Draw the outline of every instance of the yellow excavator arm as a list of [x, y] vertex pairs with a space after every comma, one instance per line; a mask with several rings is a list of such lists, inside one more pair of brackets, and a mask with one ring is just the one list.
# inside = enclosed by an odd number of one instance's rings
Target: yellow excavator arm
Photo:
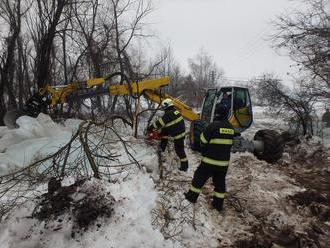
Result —
[[165, 99], [166, 98], [171, 98], [176, 109], [178, 109], [183, 117], [190, 121], [196, 120], [201, 118], [200, 117], [198, 113], [197, 113], [193, 110], [189, 106], [185, 104], [181, 101], [167, 94], [161, 94], [154, 90], [146, 90], [144, 93], [147, 98], [154, 102], [161, 103], [161, 101]]
[[109, 91], [111, 95], [126, 95], [131, 93], [138, 94], [143, 93], [145, 97], [154, 102], [159, 103], [166, 98], [172, 99], [174, 106], [181, 112], [182, 116], [190, 121], [196, 120], [200, 118], [199, 115], [195, 112], [188, 106], [181, 101], [169, 95], [164, 93], [160, 93], [160, 92], [156, 90], [162, 87], [167, 86], [170, 82], [170, 77], [163, 77], [163, 78], [152, 80], [144, 80], [139, 82], [135, 82], [131, 84], [131, 90], [127, 84], [123, 85], [114, 85], [109, 87]]
[[154, 90], [166, 86], [170, 83], [170, 78], [168, 77], [162, 77], [164, 78], [149, 80], [145, 80], [131, 83], [130, 86], [128, 84], [116, 85], [111, 85], [109, 88], [109, 93], [112, 95], [119, 95], [136, 94], [140, 94], [144, 92], [146, 90]]
[[[119, 84], [114, 85], [110, 85], [106, 92], [111, 95], [143, 94], [145, 97], [154, 102], [159, 103], [166, 98], [172, 99], [174, 105], [181, 113], [183, 117], [190, 121], [196, 120], [201, 117], [189, 107], [178, 99], [166, 94], [159, 91], [160, 88], [166, 86], [170, 83], [170, 77], [164, 77], [159, 79], [145, 80], [140, 81], [131, 83], [130, 85], [126, 84], [119, 85]], [[105, 84], [106, 78], [95, 78], [84, 81], [77, 81], [65, 86], [48, 86], [40, 91], [42, 94], [47, 92], [51, 94], [51, 105], [55, 106], [54, 105], [68, 102], [69, 95], [76, 91], [80, 89], [91, 89], [94, 87], [101, 87]]]

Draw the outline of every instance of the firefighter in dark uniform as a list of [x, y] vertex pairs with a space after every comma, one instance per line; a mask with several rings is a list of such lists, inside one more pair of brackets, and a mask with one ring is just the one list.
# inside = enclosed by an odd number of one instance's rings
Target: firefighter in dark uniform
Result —
[[48, 105], [51, 101], [47, 99], [47, 97], [46, 95], [39, 92], [36, 92], [33, 96], [28, 99], [23, 107], [23, 111], [27, 114], [32, 117], [36, 117], [41, 113], [47, 113]]
[[214, 122], [208, 125], [202, 133], [200, 137], [202, 158], [201, 163], [195, 172], [189, 191], [185, 194], [185, 198], [192, 203], [196, 203], [198, 197], [202, 190], [203, 186], [210, 177], [212, 177], [214, 188], [212, 206], [220, 212], [223, 208], [223, 204], [226, 192], [226, 187], [225, 180], [230, 158], [230, 153], [233, 142], [234, 133], [234, 129], [231, 124], [227, 121], [228, 109], [224, 106], [220, 106], [217, 111], [214, 118]]
[[171, 99], [167, 99], [163, 100], [161, 104], [162, 108], [165, 112], [163, 116], [157, 120], [150, 126], [148, 127], [148, 131], [157, 129], [161, 129], [161, 134], [162, 138], [160, 143], [161, 151], [164, 152], [166, 148], [168, 141], [168, 136], [172, 137], [174, 141], [175, 152], [180, 159], [180, 166], [179, 170], [183, 171], [187, 171], [188, 167], [188, 160], [184, 149], [185, 129], [185, 125], [184, 120], [182, 116], [178, 110], [176, 110]]

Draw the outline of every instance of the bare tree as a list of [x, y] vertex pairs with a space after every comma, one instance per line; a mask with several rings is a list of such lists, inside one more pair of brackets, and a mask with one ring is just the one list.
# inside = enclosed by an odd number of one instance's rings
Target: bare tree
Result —
[[[27, 99], [39, 89], [49, 85], [59, 85], [94, 77], [112, 78], [106, 80], [104, 87], [114, 84], [130, 84], [153, 76], [152, 73], [159, 61], [154, 63], [152, 67], [148, 68], [144, 51], [140, 50], [136, 53], [137, 42], [150, 36], [144, 32], [144, 19], [151, 11], [151, 0], [113, 0], [109, 1], [93, 0], [80, 1], [60, 0], [29, 0], [25, 1], [17, 0], [5, 0], [0, 3], [0, 22], [4, 22], [8, 28], [8, 36], [5, 28], [2, 32], [6, 38], [3, 43], [3, 52], [0, 56], [0, 99], [1, 111], [0, 116], [1, 120], [8, 107], [16, 109], [18, 99], [19, 106], [22, 110]], [[131, 93], [120, 100], [122, 104], [116, 108], [117, 97], [106, 96], [94, 104], [95, 109], [105, 105], [101, 113], [107, 109], [111, 113], [126, 113], [132, 123], [137, 123], [137, 116], [141, 110], [139, 102], [140, 95]], [[50, 113], [60, 113], [67, 108], [65, 104], [61, 106], [55, 105]], [[106, 77], [118, 71], [117, 77]], [[103, 89], [98, 89], [100, 94], [106, 91]], [[20, 4], [24, 10], [22, 13]]]
[[[135, 1], [125, 0], [111, 0], [113, 9], [114, 33], [115, 34], [114, 43], [115, 50], [117, 54], [117, 60], [119, 68], [122, 73], [127, 73], [126, 83], [130, 83], [132, 81], [137, 81], [136, 74], [133, 70], [128, 54], [128, 49], [132, 42], [133, 38], [144, 38], [147, 36], [142, 32], [144, 24], [143, 25], [143, 20], [147, 15], [151, 13], [151, 2], [142, 0]], [[139, 107], [139, 96], [132, 98], [138, 101], [132, 104], [131, 99], [124, 95], [124, 102], [125, 100], [127, 114], [130, 119], [132, 123], [136, 123], [135, 129], [137, 125], [137, 110]], [[111, 113], [115, 111], [117, 100], [117, 96], [115, 96], [113, 102], [112, 101]], [[133, 11], [133, 17], [129, 23], [125, 22], [124, 19], [129, 17], [126, 15], [132, 15], [132, 9]], [[120, 84], [125, 83], [125, 78], [122, 77]], [[135, 112], [134, 114], [131, 106], [135, 106]]]
[[[9, 28], [4, 44], [5, 48], [1, 56], [0, 73], [1, 78], [0, 85], [0, 108], [1, 106], [0, 116], [1, 122], [7, 108], [12, 109], [17, 107], [17, 105], [14, 88], [15, 59], [15, 52], [20, 34], [21, 30], [21, 19], [23, 14], [21, 10], [21, 0], [16, 0], [12, 1], [6, 0], [0, 2], [0, 18], [5, 21]], [[6, 107], [5, 100], [6, 95], [8, 99]]]
[[111, 36], [111, 26], [109, 29], [109, 25], [112, 26], [112, 23], [103, 23], [99, 20], [99, 16], [103, 14], [102, 12], [100, 13], [99, 9], [106, 7], [100, 4], [98, 0], [91, 0], [89, 1], [79, 2], [75, 2], [72, 7], [74, 12], [75, 17], [72, 21], [77, 23], [73, 25], [77, 27], [77, 36], [80, 38], [75, 41], [79, 42], [82, 47], [81, 49], [85, 52], [85, 58], [90, 66], [89, 73], [88, 77], [99, 77], [103, 76], [102, 67], [104, 56], [103, 52], [109, 44]]
[[[164, 48], [161, 52], [156, 58], [156, 62], [152, 63], [149, 67], [151, 72], [152, 70], [154, 74], [165, 77], [168, 76], [171, 78], [171, 83], [168, 88], [167, 86], [166, 93], [167, 93], [175, 97], [179, 97], [183, 94], [185, 94], [184, 90], [182, 86], [184, 77], [180, 66], [176, 61], [174, 57], [172, 47], [167, 47], [169, 48]], [[152, 69], [151, 70], [152, 67], [156, 67]]]
[[281, 83], [281, 81], [275, 78], [271, 75], [264, 75], [262, 79], [254, 82], [257, 86], [256, 89], [257, 97], [264, 100], [264, 104], [268, 107], [271, 112], [277, 115], [281, 115], [286, 118], [291, 122], [302, 128], [302, 134], [305, 135], [309, 134], [313, 136], [312, 119], [312, 114], [314, 109], [314, 105], [317, 100], [317, 96], [313, 95], [313, 90], [303, 81], [298, 82], [298, 86], [293, 90], [291, 90], [287, 87]]
[[[303, 0], [307, 7], [301, 11], [297, 11], [293, 13], [288, 13], [281, 16], [276, 20], [275, 25], [277, 31], [273, 38], [276, 47], [288, 50], [290, 57], [297, 62], [297, 66], [302, 70], [309, 72], [315, 80], [316, 85], [318, 83], [330, 87], [330, 16], [326, 6], [328, 1], [324, 0]], [[330, 97], [329, 91], [327, 97]]]
[[209, 55], [202, 47], [198, 54], [193, 58], [188, 60], [189, 64], [190, 74], [186, 79], [186, 86], [187, 91], [188, 101], [193, 106], [200, 106], [202, 102], [203, 96], [202, 92], [205, 92], [206, 89], [214, 87], [218, 84], [218, 80], [223, 76], [223, 72], [216, 64], [213, 59], [211, 55]]
[[223, 74], [222, 70], [219, 68], [213, 60], [212, 56], [207, 53], [203, 48], [201, 48], [198, 54], [193, 58], [188, 60], [189, 63], [190, 73], [192, 76], [193, 80], [195, 80], [201, 88], [202, 87], [207, 88], [215, 86], [220, 78]]
[[[83, 59], [86, 63], [88, 72], [86, 76], [90, 78], [95, 78], [104, 77], [103, 64], [105, 56], [105, 52], [110, 42], [112, 29], [111, 26], [113, 25], [111, 19], [107, 20], [99, 17], [108, 14], [105, 12], [101, 12], [102, 8], [107, 8], [106, 4], [100, 4], [100, 0], [89, 0], [91, 1], [75, 2], [72, 5], [72, 9], [74, 13], [74, 18], [70, 21], [77, 31], [74, 41], [78, 46], [81, 51], [81, 57], [78, 59]], [[92, 107], [91, 110], [92, 116], [94, 116], [94, 109], [98, 109], [99, 113], [103, 111], [101, 97], [98, 96], [91, 100]]]
[[[64, 20], [60, 18], [62, 18], [66, 6], [68, 6], [69, 0], [55, 0], [51, 1], [45, 0], [37, 0], [30, 4], [36, 4], [37, 20], [31, 17], [30, 21], [34, 20], [34, 27], [30, 27], [33, 33], [32, 35], [34, 40], [35, 46], [36, 57], [35, 64], [35, 78], [38, 88], [43, 88], [46, 84], [50, 84], [52, 81], [51, 65], [53, 56], [54, 48], [54, 40], [58, 32], [57, 28], [60, 22]], [[31, 13], [31, 15], [35, 16], [35, 13]]]

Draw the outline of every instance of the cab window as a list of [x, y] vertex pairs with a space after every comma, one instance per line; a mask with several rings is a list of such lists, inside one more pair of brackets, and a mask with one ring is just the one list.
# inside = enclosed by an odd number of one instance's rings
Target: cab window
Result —
[[206, 121], [210, 122], [212, 111], [212, 110], [214, 103], [216, 95], [216, 89], [211, 89], [207, 91], [206, 97], [205, 97], [203, 106], [201, 119]]
[[233, 102], [233, 112], [238, 122], [241, 127], [247, 127], [251, 125], [252, 121], [252, 111], [251, 107], [250, 96], [248, 90], [244, 88], [236, 88], [235, 91]]

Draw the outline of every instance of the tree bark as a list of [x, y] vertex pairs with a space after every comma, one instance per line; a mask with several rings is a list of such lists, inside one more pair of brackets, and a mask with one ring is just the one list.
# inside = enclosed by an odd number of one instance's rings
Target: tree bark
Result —
[[53, 43], [56, 33], [56, 29], [58, 24], [64, 8], [67, 3], [67, 0], [57, 0], [57, 5], [53, 19], [50, 21], [48, 31], [39, 39], [40, 45], [37, 50], [36, 67], [36, 79], [37, 85], [39, 89], [44, 87], [51, 82], [51, 55], [53, 47]]

